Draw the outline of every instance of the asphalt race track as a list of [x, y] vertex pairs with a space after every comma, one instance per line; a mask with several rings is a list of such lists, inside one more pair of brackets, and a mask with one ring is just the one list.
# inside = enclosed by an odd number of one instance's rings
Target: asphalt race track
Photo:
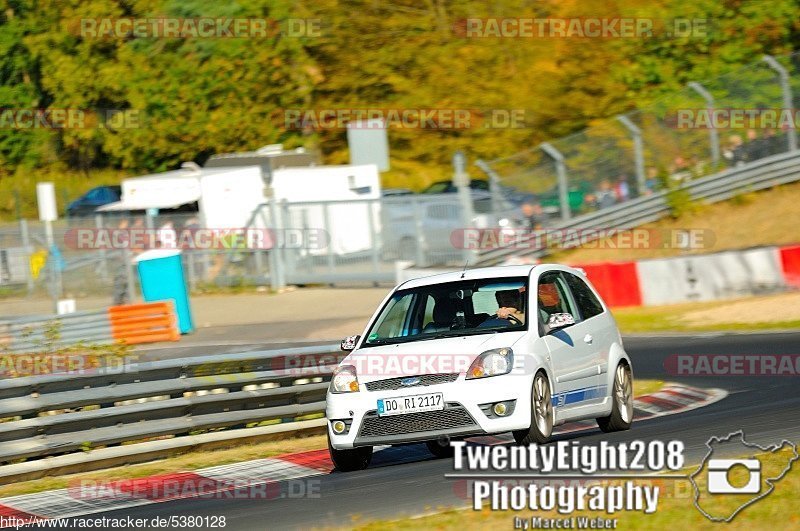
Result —
[[[768, 334], [720, 334], [631, 337], [625, 339], [625, 346], [633, 359], [635, 377], [679, 382], [698, 387], [715, 387], [727, 390], [730, 396], [709, 406], [679, 414], [636, 422], [630, 431], [604, 435], [599, 429], [560, 437], [578, 437], [585, 443], [603, 440], [618, 442], [635, 439], [679, 439], [685, 442], [687, 465], [699, 462], [706, 453], [705, 443], [712, 435], [723, 436], [742, 428], [749, 441], [765, 445], [785, 439], [800, 441], [800, 388], [797, 376], [717, 377], [678, 377], [665, 374], [663, 362], [670, 354], [745, 354], [756, 355], [800, 353], [800, 334], [772, 333]], [[227, 516], [226, 529], [268, 529], [352, 525], [354, 514], [362, 520], [418, 515], [445, 506], [463, 506], [468, 502], [445, 474], [452, 471], [451, 459], [434, 460], [422, 444], [387, 449], [377, 453], [369, 469], [354, 473], [332, 473], [316, 477], [319, 481], [319, 497], [315, 499], [244, 500], [192, 499], [152, 504], [130, 509], [98, 514], [92, 516], [151, 518], [157, 516], [191, 515], [196, 516]]]

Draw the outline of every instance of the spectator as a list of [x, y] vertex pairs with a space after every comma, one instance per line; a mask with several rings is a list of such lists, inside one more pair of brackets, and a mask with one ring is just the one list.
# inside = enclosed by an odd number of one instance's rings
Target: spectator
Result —
[[146, 232], [144, 221], [142, 217], [137, 217], [134, 222], [133, 226], [130, 229], [131, 243], [130, 248], [134, 254], [137, 254], [149, 246], [149, 238], [145, 237]]
[[658, 169], [652, 166], [647, 169], [647, 177], [645, 183], [646, 188], [645, 195], [649, 195], [653, 192], [657, 190], [659, 186]]
[[744, 145], [741, 136], [737, 135], [731, 135], [728, 140], [728, 144], [723, 151], [723, 156], [727, 161], [729, 166], [739, 166], [745, 163]]
[[604, 179], [600, 182], [598, 191], [596, 193], [595, 202], [598, 209], [604, 209], [613, 206], [616, 202], [615, 196], [610, 181], [606, 179]]
[[526, 202], [520, 207], [523, 215], [523, 223], [525, 227], [530, 230], [541, 230], [544, 224], [544, 217], [542, 207], [538, 202], [534, 203]]
[[623, 174], [619, 176], [617, 181], [614, 186], [614, 193], [616, 202], [622, 202], [627, 201], [630, 197], [630, 188], [628, 182], [627, 175]]
[[177, 238], [176, 232], [171, 221], [166, 221], [159, 229], [157, 235], [157, 246], [160, 248], [165, 248], [172, 249], [176, 248]]
[[776, 135], [775, 130], [771, 128], [764, 129], [764, 131], [762, 140], [764, 147], [765, 156], [769, 156], [779, 154], [785, 151], [787, 147], [785, 142], [785, 138], [781, 135], [780, 136]]
[[195, 238], [197, 230], [200, 228], [200, 224], [198, 216], [192, 216], [184, 222], [183, 226], [180, 231], [181, 235], [181, 240], [191, 242], [193, 242]]
[[689, 165], [683, 157], [679, 156], [675, 158], [673, 163], [670, 167], [670, 179], [680, 182], [691, 179], [691, 175], [689, 169]]
[[748, 162], [757, 160], [765, 156], [764, 141], [758, 138], [757, 132], [753, 129], [749, 129], [747, 132], [747, 142], [745, 148], [746, 159]]

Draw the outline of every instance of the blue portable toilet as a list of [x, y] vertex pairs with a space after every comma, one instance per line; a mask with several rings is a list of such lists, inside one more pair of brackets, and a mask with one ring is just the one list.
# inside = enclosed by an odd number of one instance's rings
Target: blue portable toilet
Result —
[[194, 327], [192, 320], [188, 290], [183, 269], [180, 250], [154, 249], [142, 253], [136, 257], [138, 274], [143, 298], [146, 302], [172, 300], [176, 311], [179, 330], [183, 334], [193, 331]]

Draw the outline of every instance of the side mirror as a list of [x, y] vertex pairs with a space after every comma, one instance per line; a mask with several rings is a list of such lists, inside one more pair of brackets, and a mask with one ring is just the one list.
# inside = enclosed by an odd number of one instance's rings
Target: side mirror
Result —
[[360, 338], [360, 335], [351, 335], [353, 336], [348, 336], [342, 340], [340, 345], [340, 349], [345, 352], [350, 352], [354, 350]]
[[569, 313], [554, 313], [549, 316], [548, 321], [546, 325], [546, 333], [548, 334], [556, 330], [564, 328], [575, 324], [575, 320], [573, 316]]

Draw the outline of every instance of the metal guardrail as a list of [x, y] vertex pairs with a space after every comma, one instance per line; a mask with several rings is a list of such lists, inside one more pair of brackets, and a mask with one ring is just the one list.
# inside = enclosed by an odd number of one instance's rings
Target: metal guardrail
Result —
[[[115, 341], [112, 335], [112, 329], [107, 309], [85, 311], [55, 316], [38, 316], [21, 318], [0, 321], [0, 352], [20, 353], [40, 350], [46, 345], [53, 348], [61, 348], [80, 343], [99, 345], [110, 344]], [[57, 338], [49, 337], [51, 327], [58, 327]]]
[[0, 423], [0, 463], [62, 454], [94, 448], [150, 439], [193, 434], [199, 431], [239, 428], [266, 421], [291, 422], [303, 416], [325, 412], [325, 396], [332, 370], [344, 356], [338, 345], [331, 345], [153, 361], [111, 367], [75, 374], [53, 374], [0, 380], [0, 419], [7, 420]]
[[61, 315], [33, 316], [0, 320], [0, 353], [30, 353], [49, 352], [75, 346], [97, 346], [121, 343], [130, 345], [142, 343], [162, 341], [176, 341], [180, 337], [172, 300], [137, 304], [122, 305], [96, 310], [71, 313]]
[[[800, 180], [800, 152], [792, 152], [758, 160], [744, 166], [732, 168], [701, 178], [690, 181], [680, 188], [689, 192], [692, 200], [712, 203], [729, 199], [739, 193], [759, 190]], [[548, 228], [553, 230], [570, 229], [629, 229], [657, 220], [669, 214], [668, 191], [663, 191], [628, 201], [606, 209], [573, 218], [565, 222], [558, 223]], [[484, 251], [478, 255], [477, 265], [496, 265], [511, 257], [542, 257], [548, 253], [548, 249], [540, 247], [525, 248], [522, 244], [532, 239], [523, 237], [510, 245]]]

